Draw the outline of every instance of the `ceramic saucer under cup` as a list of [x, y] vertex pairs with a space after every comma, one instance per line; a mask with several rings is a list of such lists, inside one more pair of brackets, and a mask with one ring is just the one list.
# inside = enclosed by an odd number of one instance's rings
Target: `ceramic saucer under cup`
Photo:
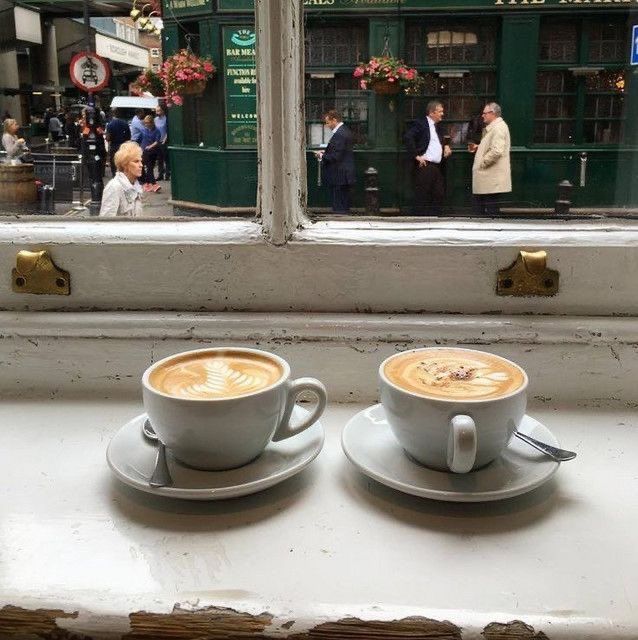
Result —
[[[223, 471], [206, 471], [193, 469], [180, 463], [167, 452], [168, 464], [173, 481], [173, 486], [152, 488], [148, 482], [154, 469], [157, 452], [157, 446], [143, 435], [142, 426], [147, 417], [143, 414], [131, 420], [120, 428], [109, 444], [106, 455], [109, 466], [116, 477], [126, 484], [142, 491], [174, 498], [194, 500], [219, 500], [247, 495], [264, 490], [294, 475], [311, 463], [321, 450], [324, 442], [324, 430], [319, 420], [300, 434], [276, 443], [270, 442], [262, 454], [252, 462], [239, 468]], [[293, 421], [301, 421], [309, 412], [296, 405], [293, 411]]]
[[[559, 467], [559, 463], [549, 458], [516, 438], [512, 438], [502, 455], [485, 467], [465, 474], [448, 473], [427, 468], [409, 458], [392, 433], [381, 404], [376, 404], [358, 413], [347, 423], [342, 434], [342, 447], [349, 460], [364, 474], [385, 485], [409, 494], [441, 501], [470, 502], [493, 501], [517, 496], [532, 490], [549, 480]], [[518, 430], [551, 445], [560, 446], [549, 428], [526, 414]]]

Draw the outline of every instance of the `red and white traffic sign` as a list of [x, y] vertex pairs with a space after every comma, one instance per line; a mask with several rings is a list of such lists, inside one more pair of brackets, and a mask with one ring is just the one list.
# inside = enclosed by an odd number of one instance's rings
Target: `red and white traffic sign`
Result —
[[70, 78], [74, 85], [83, 91], [90, 93], [99, 92], [108, 85], [110, 78], [110, 67], [105, 59], [93, 52], [83, 52], [75, 55], [70, 62]]

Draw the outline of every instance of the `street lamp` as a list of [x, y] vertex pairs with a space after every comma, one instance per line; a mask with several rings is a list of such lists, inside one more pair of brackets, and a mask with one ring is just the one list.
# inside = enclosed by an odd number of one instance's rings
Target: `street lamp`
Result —
[[134, 22], [141, 18], [139, 16], [143, 16], [145, 9], [151, 5], [150, 3], [144, 4], [140, 10], [136, 6], [137, 0], [133, 0], [133, 7], [129, 14], [131, 18], [132, 18]]

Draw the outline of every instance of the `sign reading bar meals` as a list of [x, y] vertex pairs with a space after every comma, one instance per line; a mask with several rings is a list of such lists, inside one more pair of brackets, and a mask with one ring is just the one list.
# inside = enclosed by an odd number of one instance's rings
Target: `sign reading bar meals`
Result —
[[223, 31], [223, 51], [225, 82], [226, 144], [227, 148], [257, 147], [257, 118], [255, 50], [256, 36], [254, 27], [243, 25], [241, 26], [224, 26]]
[[[304, 8], [308, 10], [346, 10], [367, 9], [390, 10], [396, 8], [433, 10], [485, 8], [491, 8], [504, 10], [541, 8], [590, 9], [595, 8], [614, 9], [638, 7], [638, 0], [303, 0]], [[218, 0], [218, 8], [220, 12], [254, 11], [254, 0]]]

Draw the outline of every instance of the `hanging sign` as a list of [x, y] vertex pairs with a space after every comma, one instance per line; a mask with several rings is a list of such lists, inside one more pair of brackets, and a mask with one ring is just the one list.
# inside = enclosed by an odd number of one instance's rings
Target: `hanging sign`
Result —
[[251, 148], [256, 147], [257, 141], [256, 65], [255, 58], [256, 37], [254, 27], [244, 25], [242, 26], [223, 26], [223, 33], [226, 115], [226, 145], [230, 148], [247, 147]]
[[632, 35], [630, 65], [638, 65], [638, 25], [633, 25], [632, 30]]
[[84, 92], [93, 93], [99, 92], [108, 85], [110, 78], [110, 69], [107, 61], [97, 54], [90, 52], [83, 52], [75, 55], [70, 62], [70, 78], [74, 85]]

